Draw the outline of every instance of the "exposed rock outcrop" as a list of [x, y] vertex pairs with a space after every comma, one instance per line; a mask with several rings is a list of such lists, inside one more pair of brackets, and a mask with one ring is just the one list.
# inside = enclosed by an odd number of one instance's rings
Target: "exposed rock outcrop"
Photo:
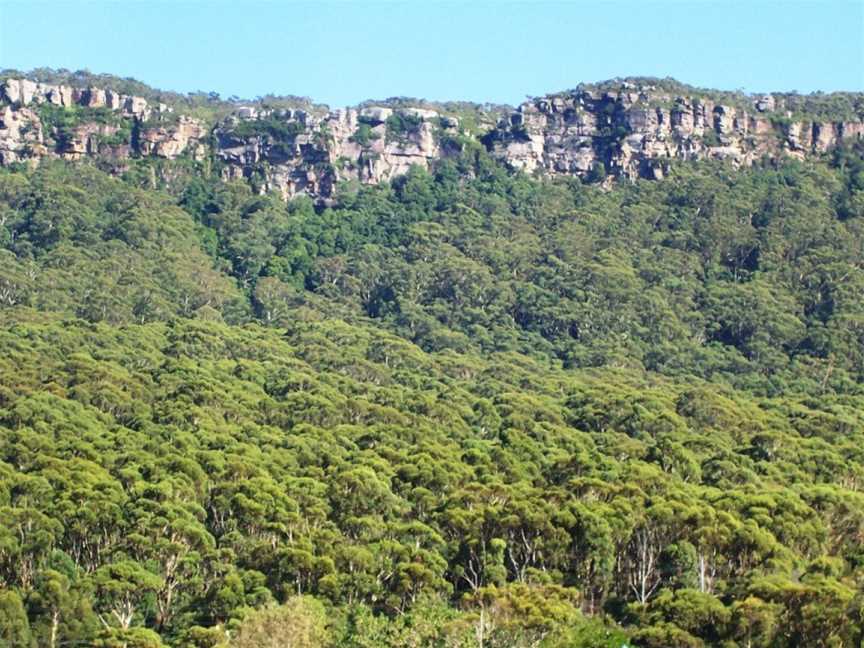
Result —
[[[189, 151], [194, 156], [204, 156], [202, 140], [208, 136], [208, 129], [199, 121], [182, 115], [175, 119], [170, 108], [160, 104], [154, 108], [142, 97], [122, 94], [112, 90], [93, 87], [81, 88], [39, 83], [25, 79], [8, 79], [0, 87], [0, 164], [6, 165], [18, 162], [38, 163], [42, 157], [57, 157], [68, 159], [107, 155], [115, 159], [138, 155], [173, 159]], [[70, 118], [53, 124], [51, 108], [69, 109]]]
[[[198, 120], [184, 115], [171, 115], [167, 106], [150, 107], [145, 99], [92, 87], [84, 88], [43, 84], [23, 79], [11, 79], [0, 86], [0, 163], [37, 162], [45, 156], [76, 160], [89, 156], [107, 156], [114, 160], [132, 157], [154, 157], [172, 159], [185, 155], [198, 161], [210, 155], [222, 162], [221, 173], [226, 180], [241, 178], [249, 180], [261, 191], [277, 190], [286, 198], [302, 193], [321, 199], [332, 198], [337, 182], [351, 180], [366, 184], [376, 184], [407, 172], [413, 164], [426, 168], [442, 155], [438, 135], [457, 130], [458, 121], [451, 117], [442, 120], [436, 111], [414, 108], [367, 107], [360, 110], [351, 108], [315, 115], [303, 110], [262, 110], [252, 106], [242, 106], [211, 130]], [[42, 106], [85, 109], [75, 113], [76, 123], [53, 124]]]
[[111, 90], [93, 87], [77, 88], [61, 85], [44, 84], [24, 79], [7, 79], [0, 89], [0, 98], [9, 103], [18, 106], [28, 106], [46, 103], [64, 107], [79, 106], [93, 108], [103, 107], [142, 119], [147, 119], [151, 114], [151, 110], [146, 100], [140, 97], [124, 95]]
[[38, 160], [49, 152], [45, 144], [40, 120], [34, 111], [26, 108], [17, 108], [7, 105], [0, 108], [0, 165], [4, 166], [28, 159]]
[[205, 147], [203, 143], [208, 135], [208, 130], [200, 121], [186, 116], [181, 115], [176, 123], [166, 126], [161, 126], [149, 128], [141, 128], [137, 140], [137, 148], [141, 155], [174, 159], [185, 153], [189, 153], [193, 159], [200, 160], [206, 155]]
[[[232, 114], [211, 127], [187, 115], [175, 115], [171, 107], [108, 89], [46, 84], [24, 79], [8, 79], [0, 85], [0, 165], [37, 162], [46, 156], [73, 159], [99, 157], [118, 162], [135, 157], [214, 159], [224, 179], [245, 179], [261, 192], [276, 190], [286, 199], [301, 193], [325, 201], [332, 198], [339, 182], [377, 184], [405, 173], [414, 165], [426, 168], [453, 151], [451, 134], [465, 135], [457, 118], [421, 107], [372, 105], [335, 111], [274, 109], [239, 104]], [[650, 85], [621, 82], [535, 98], [526, 102], [481, 137], [491, 154], [511, 167], [531, 173], [588, 177], [663, 178], [672, 160], [725, 159], [738, 166], [785, 155], [801, 158], [825, 152], [845, 140], [864, 138], [864, 123], [860, 120], [797, 119], [784, 105], [786, 95], [742, 96], [721, 95], [722, 99], [668, 92]], [[854, 103], [863, 106], [864, 97]]]
[[253, 178], [262, 191], [276, 189], [287, 198], [302, 192], [321, 199], [331, 197], [337, 182], [351, 180], [366, 184], [375, 184], [405, 173], [415, 164], [425, 168], [442, 156], [437, 135], [447, 130], [454, 130], [459, 123], [452, 119], [443, 125], [436, 111], [413, 108], [395, 109], [384, 107], [368, 107], [358, 111], [352, 108], [330, 112], [322, 117], [315, 117], [303, 111], [253, 111], [244, 108], [216, 128], [216, 155], [224, 162], [223, 175], [226, 179]]
[[749, 165], [766, 156], [791, 155], [796, 157], [825, 152], [842, 140], [861, 137], [864, 124], [858, 122], [792, 121], [787, 115], [776, 113], [777, 103], [772, 95], [755, 98], [750, 109], [716, 103], [700, 97], [672, 96], [623, 83], [620, 91], [598, 91], [583, 90], [537, 98], [523, 104], [486, 137], [486, 143], [495, 156], [513, 167], [532, 173], [586, 175], [606, 172], [618, 177], [661, 178], [672, 160], [709, 159], [726, 159], [737, 165]]

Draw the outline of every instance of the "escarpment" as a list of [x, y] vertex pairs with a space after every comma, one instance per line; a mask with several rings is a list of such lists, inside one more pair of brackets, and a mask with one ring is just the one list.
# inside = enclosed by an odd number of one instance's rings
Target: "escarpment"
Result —
[[620, 90], [595, 91], [587, 89], [537, 98], [524, 103], [485, 137], [485, 141], [495, 156], [514, 168], [550, 174], [587, 176], [598, 173], [627, 178], [662, 178], [672, 160], [725, 159], [737, 165], [749, 165], [767, 156], [774, 158], [784, 155], [800, 158], [825, 152], [845, 139], [862, 138], [864, 126], [860, 120], [794, 119], [789, 112], [781, 110], [776, 99], [770, 95], [753, 98], [749, 107], [726, 105], [701, 97], [671, 95], [650, 87], [637, 87], [625, 82]]
[[142, 97], [121, 94], [112, 90], [93, 87], [81, 88], [39, 83], [25, 79], [7, 79], [0, 88], [0, 166], [23, 162], [37, 162], [46, 156], [73, 160], [88, 157], [123, 159], [133, 156], [156, 156], [172, 159], [186, 152], [196, 158], [204, 155], [203, 141], [207, 135], [207, 129], [201, 121], [182, 115], [175, 115], [172, 108], [163, 104], [152, 106]]
[[[673, 92], [647, 83], [611, 82], [531, 99], [484, 131], [468, 130], [456, 115], [417, 106], [371, 105], [340, 110], [272, 108], [265, 105], [233, 105], [230, 114], [207, 121], [160, 102], [97, 87], [79, 88], [12, 77], [0, 85], [0, 165], [35, 164], [44, 158], [102, 160], [119, 173], [133, 159], [212, 161], [212, 168], [226, 180], [244, 179], [260, 192], [277, 191], [286, 199], [302, 193], [322, 202], [332, 198], [343, 183], [376, 184], [406, 173], [414, 164], [427, 169], [472, 138], [480, 139], [492, 156], [510, 167], [532, 174], [576, 176], [598, 182], [610, 178], [662, 178], [675, 160], [723, 159], [739, 167], [784, 156], [801, 158], [824, 153], [843, 141], [864, 137], [864, 95], [853, 95], [852, 106], [840, 117], [821, 111], [801, 111], [800, 96], [780, 95], [748, 96]], [[824, 105], [833, 95], [818, 96]]]
[[108, 90], [43, 84], [23, 79], [9, 79], [0, 88], [0, 164], [37, 163], [41, 158], [54, 157], [72, 160], [90, 156], [108, 159], [116, 164], [130, 158], [213, 158], [223, 179], [246, 179], [261, 191], [276, 190], [287, 199], [301, 193], [320, 199], [332, 197], [338, 182], [355, 181], [364, 184], [376, 184], [407, 172], [413, 164], [427, 168], [442, 155], [441, 136], [458, 132], [458, 120], [427, 109], [412, 107], [393, 108], [385, 107], [350, 108], [318, 114], [296, 109], [267, 109], [239, 105], [233, 113], [209, 127], [200, 119], [177, 113], [163, 103], [152, 107], [144, 98], [122, 95]]
[[332, 111], [321, 117], [316, 117], [303, 110], [256, 110], [248, 107], [215, 127], [215, 155], [222, 164], [222, 175], [225, 179], [248, 178], [259, 183], [262, 189], [277, 190], [286, 198], [301, 193], [323, 198], [332, 196], [338, 181], [354, 181], [365, 184], [375, 184], [405, 173], [413, 164], [426, 168], [442, 155], [441, 134], [455, 133], [458, 123], [453, 118], [442, 118], [436, 111], [413, 108], [373, 107]]

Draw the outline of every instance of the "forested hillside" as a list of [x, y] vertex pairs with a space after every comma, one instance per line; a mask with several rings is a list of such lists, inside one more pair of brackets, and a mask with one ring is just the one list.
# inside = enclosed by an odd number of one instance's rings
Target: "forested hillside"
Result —
[[838, 149], [818, 160], [774, 162], [738, 170], [718, 162], [673, 163], [666, 179], [601, 185], [527, 177], [496, 163], [479, 143], [465, 140], [458, 155], [374, 187], [347, 187], [332, 206], [253, 193], [247, 182], [223, 182], [207, 161], [132, 159], [123, 177], [112, 177], [91, 163], [52, 161], [0, 170], [0, 645], [212, 648], [229, 646], [368, 647], [845, 647], [861, 645], [864, 611], [864, 147]]

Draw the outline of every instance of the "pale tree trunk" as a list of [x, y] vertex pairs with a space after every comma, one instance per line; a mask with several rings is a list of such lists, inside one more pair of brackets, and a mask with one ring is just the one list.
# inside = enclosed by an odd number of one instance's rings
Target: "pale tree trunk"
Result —
[[480, 609], [480, 614], [478, 622], [475, 628], [475, 636], [478, 648], [484, 648], [488, 634], [491, 632], [494, 626], [493, 622], [487, 613], [485, 605], [482, 605]]
[[123, 630], [128, 630], [131, 625], [132, 620], [134, 616], [134, 605], [130, 599], [126, 598], [117, 605], [112, 611], [113, 614]]
[[59, 628], [59, 624], [60, 616], [59, 610], [55, 609], [52, 614], [51, 624], [50, 643], [50, 648], [55, 648], [57, 641], [57, 637]]
[[652, 533], [647, 529], [641, 529], [634, 534], [633, 547], [635, 554], [635, 563], [630, 575], [630, 587], [639, 602], [645, 604], [660, 584], [661, 580], [656, 571], [656, 565], [659, 552], [659, 547]]
[[701, 592], [706, 593], [713, 593], [714, 579], [716, 575], [716, 567], [713, 560], [704, 553], [700, 551], [698, 557], [698, 565], [699, 587]]

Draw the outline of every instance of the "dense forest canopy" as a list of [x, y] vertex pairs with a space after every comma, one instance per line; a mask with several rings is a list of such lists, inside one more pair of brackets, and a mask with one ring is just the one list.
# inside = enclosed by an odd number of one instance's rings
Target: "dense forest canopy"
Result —
[[464, 142], [462, 155], [373, 188], [346, 188], [335, 207], [256, 194], [244, 182], [222, 183], [207, 162], [135, 160], [119, 179], [88, 163], [49, 162], [0, 172], [0, 646], [542, 646], [547, 647], [858, 646], [864, 613], [864, 148], [849, 146], [820, 161], [786, 161], [738, 171], [720, 163], [677, 164], [666, 180], [600, 186], [532, 178], [503, 169], [477, 143]]

